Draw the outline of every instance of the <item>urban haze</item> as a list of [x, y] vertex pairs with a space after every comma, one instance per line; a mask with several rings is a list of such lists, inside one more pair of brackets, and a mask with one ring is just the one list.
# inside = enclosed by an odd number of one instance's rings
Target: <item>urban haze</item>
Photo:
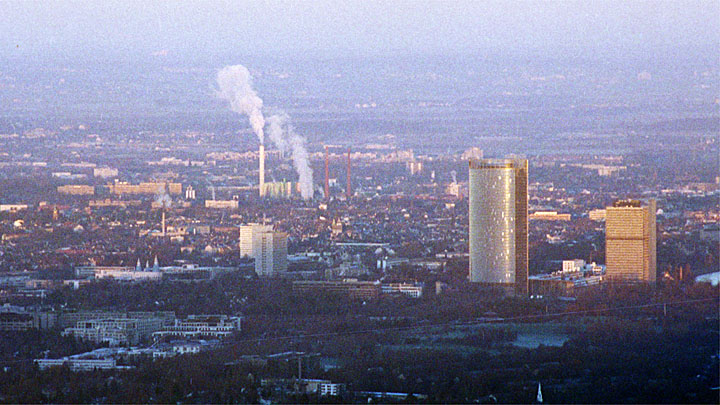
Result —
[[720, 396], [720, 4], [716, 1], [486, 1], [186, 1], [182, 2], [0, 1], [0, 266], [0, 403], [718, 403]]

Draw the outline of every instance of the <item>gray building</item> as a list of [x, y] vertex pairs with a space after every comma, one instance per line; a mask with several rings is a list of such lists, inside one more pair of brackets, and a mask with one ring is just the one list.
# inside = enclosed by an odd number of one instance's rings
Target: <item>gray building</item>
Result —
[[255, 258], [255, 271], [260, 276], [273, 276], [287, 271], [287, 234], [283, 232], [274, 231], [271, 225], [249, 224], [240, 227], [240, 251], [241, 255]]

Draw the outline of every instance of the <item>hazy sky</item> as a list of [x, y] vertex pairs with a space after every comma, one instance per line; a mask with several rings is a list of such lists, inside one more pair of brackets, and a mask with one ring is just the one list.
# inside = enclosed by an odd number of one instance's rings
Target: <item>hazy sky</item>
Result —
[[104, 49], [122, 55], [149, 54], [163, 49], [174, 55], [243, 52], [260, 54], [317, 53], [391, 54], [400, 52], [459, 53], [488, 49], [519, 53], [529, 50], [556, 53], [571, 53], [581, 49], [591, 53], [642, 52], [661, 49], [682, 49], [689, 53], [717, 49], [720, 38], [720, 1], [596, 1], [592, 0], [548, 2], [524, 1], [382, 1], [315, 0], [311, 1], [204, 1], [124, 2], [96, 1], [86, 2], [0, 1], [0, 51], [20, 54], [24, 52], [61, 52], [71, 55], [93, 54]]

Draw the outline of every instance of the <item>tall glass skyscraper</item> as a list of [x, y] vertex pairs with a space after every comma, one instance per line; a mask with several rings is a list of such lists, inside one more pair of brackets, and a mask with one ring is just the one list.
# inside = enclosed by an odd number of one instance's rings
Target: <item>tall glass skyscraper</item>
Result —
[[484, 159], [469, 161], [469, 246], [470, 268], [469, 278], [471, 282], [483, 283], [513, 287], [517, 293], [524, 294], [528, 292], [528, 161], [524, 159]]

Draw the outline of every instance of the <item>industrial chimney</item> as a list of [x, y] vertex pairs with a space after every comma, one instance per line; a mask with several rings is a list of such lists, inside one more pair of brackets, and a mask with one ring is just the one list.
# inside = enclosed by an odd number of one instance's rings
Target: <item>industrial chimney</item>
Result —
[[262, 197], [265, 195], [265, 150], [264, 145], [262, 142], [259, 147], [259, 196]]
[[329, 163], [328, 148], [329, 147], [325, 146], [325, 161], [324, 159], [325, 167], [324, 165], [325, 173], [324, 192], [324, 196], [326, 200], [328, 200], [330, 195], [329, 192]]
[[351, 187], [351, 152], [350, 148], [348, 148], [347, 161], [347, 179], [346, 194], [346, 198], [349, 200], [352, 194]]

